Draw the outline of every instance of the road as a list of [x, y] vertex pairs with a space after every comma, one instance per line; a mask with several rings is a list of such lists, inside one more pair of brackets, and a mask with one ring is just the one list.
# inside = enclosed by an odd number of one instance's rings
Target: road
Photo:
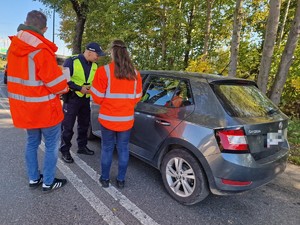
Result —
[[[1, 154], [0, 161], [1, 169], [0, 180], [1, 184], [0, 195], [1, 202], [0, 207], [0, 225], [6, 225], [15, 224], [19, 225], [34, 224], [80, 224], [84, 225], [109, 224], [184, 225], [202, 224], [206, 225], [231, 224], [259, 225], [264, 224], [293, 225], [300, 224], [300, 167], [289, 164], [285, 172], [268, 184], [255, 190], [231, 196], [210, 196], [202, 202], [192, 206], [183, 206], [171, 198], [164, 189], [159, 171], [137, 159], [131, 156], [128, 170], [126, 187], [120, 191], [116, 188], [113, 179], [110, 188], [104, 189], [98, 184], [100, 153], [100, 140], [89, 141], [88, 147], [96, 151], [95, 156], [77, 155], [75, 140], [73, 140], [72, 153], [75, 160], [75, 164], [66, 164], [59, 159], [57, 166], [57, 177], [66, 177], [69, 183], [63, 188], [48, 194], [43, 194], [40, 188], [33, 190], [29, 190], [24, 161], [24, 147], [26, 135], [24, 130], [13, 127], [10, 115], [6, 87], [3, 83], [3, 74], [0, 74], [0, 138]], [[110, 173], [115, 177], [117, 170], [117, 164], [115, 159]], [[44, 147], [42, 144], [39, 157], [41, 163]]]

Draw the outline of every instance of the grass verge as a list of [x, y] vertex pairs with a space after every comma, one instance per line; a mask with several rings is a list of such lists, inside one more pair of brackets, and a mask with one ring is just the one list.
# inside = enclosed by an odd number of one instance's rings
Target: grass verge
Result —
[[288, 160], [292, 163], [300, 166], [300, 119], [292, 119], [289, 121], [288, 132], [288, 138], [290, 146], [290, 154]]

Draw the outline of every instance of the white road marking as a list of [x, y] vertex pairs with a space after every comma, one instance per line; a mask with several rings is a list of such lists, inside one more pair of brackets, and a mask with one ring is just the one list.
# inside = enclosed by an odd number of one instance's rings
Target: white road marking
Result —
[[[57, 166], [57, 167], [72, 184], [76, 189], [86, 200], [95, 210], [108, 224], [113, 225], [120, 225], [124, 224], [118, 217], [114, 215], [112, 211], [90, 190], [83, 182], [83, 181], [78, 178], [72, 171], [69, 167], [64, 164], [61, 159], [58, 159]], [[44, 152], [45, 150], [45, 145], [43, 141], [40, 147]]]
[[[142, 210], [139, 208], [125, 196], [114, 187], [114, 186], [110, 185], [109, 188], [102, 188], [109, 194], [117, 201], [129, 212], [144, 225], [159, 225], [155, 221]], [[95, 182], [99, 182], [98, 180], [100, 176], [97, 172], [88, 165], [75, 154], [71, 152], [72, 157], [73, 157], [76, 164], [92, 178]]]
[[[76, 189], [96, 211], [107, 223], [112, 225], [117, 224], [125, 224], [117, 217], [116, 217], [110, 209], [83, 183], [83, 181], [78, 178], [68, 166], [63, 163], [61, 159], [58, 159], [57, 166], [58, 168], [68, 180]], [[139, 208], [125, 196], [114, 187], [111, 184], [109, 188], [102, 188], [117, 201], [143, 225], [160, 225], [156, 222], [142, 210]], [[98, 180], [100, 176], [98, 173], [89, 166], [75, 154], [71, 152], [73, 158], [76, 164], [84, 171], [88, 174], [91, 179], [98, 183]], [[0, 105], [5, 109], [8, 114], [10, 114], [9, 107], [3, 103], [0, 98]], [[43, 140], [40, 148], [45, 152], [45, 146]], [[6, 97], [2, 91], [0, 87], [0, 94], [2, 97]]]

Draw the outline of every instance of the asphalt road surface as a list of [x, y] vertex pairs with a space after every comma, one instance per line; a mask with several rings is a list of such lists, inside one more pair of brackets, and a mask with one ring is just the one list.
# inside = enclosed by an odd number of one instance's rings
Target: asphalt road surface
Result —
[[[157, 224], [164, 225], [216, 225], [221, 224], [238, 225], [242, 224], [249, 225], [275, 224], [282, 225], [300, 225], [300, 167], [289, 164], [285, 172], [268, 184], [252, 191], [230, 196], [210, 196], [203, 201], [193, 206], [184, 206], [172, 199], [165, 190], [158, 170], [131, 156], [127, 174], [126, 187], [121, 190], [115, 188], [114, 178], [117, 172], [117, 161], [114, 160], [111, 173], [112, 177], [112, 185], [106, 189], [102, 188], [99, 184], [100, 139], [89, 142], [88, 147], [96, 151], [94, 156], [76, 155], [76, 135], [73, 140], [72, 153], [76, 163], [66, 164], [59, 158], [57, 166], [57, 177], [69, 180], [66, 186], [49, 194], [43, 194], [40, 188], [33, 190], [29, 190], [24, 161], [24, 148], [26, 135], [24, 130], [13, 127], [10, 115], [6, 87], [3, 83], [3, 74], [0, 74], [0, 162], [1, 169], [0, 178], [0, 225], [18, 224], [22, 225], [33, 224], [76, 224], [80, 225], [119, 224], [133, 225], [138, 224], [153, 225]], [[42, 143], [39, 155], [40, 163], [44, 153], [44, 147]]]

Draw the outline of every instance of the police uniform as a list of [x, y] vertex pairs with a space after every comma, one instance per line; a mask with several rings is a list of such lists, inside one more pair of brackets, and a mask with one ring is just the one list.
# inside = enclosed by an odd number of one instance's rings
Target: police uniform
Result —
[[86, 147], [87, 143], [87, 131], [89, 126], [90, 120], [90, 94], [82, 94], [80, 91], [83, 85], [90, 85], [94, 77], [95, 73], [97, 69], [97, 64], [90, 62], [86, 60], [83, 54], [79, 54], [78, 56], [74, 56], [66, 60], [63, 67], [69, 67], [71, 76], [71, 81], [68, 83], [70, 90], [68, 94], [64, 95], [63, 100], [64, 100], [63, 107], [64, 115], [64, 119], [62, 123], [62, 132], [61, 145], [60, 150], [63, 155], [63, 160], [70, 163], [74, 161], [71, 156], [69, 161], [64, 158], [65, 155], [70, 155], [71, 142], [73, 134], [74, 134], [73, 129], [77, 117], [77, 129], [78, 135], [77, 137], [78, 153], [86, 154], [91, 155], [95, 153]]

